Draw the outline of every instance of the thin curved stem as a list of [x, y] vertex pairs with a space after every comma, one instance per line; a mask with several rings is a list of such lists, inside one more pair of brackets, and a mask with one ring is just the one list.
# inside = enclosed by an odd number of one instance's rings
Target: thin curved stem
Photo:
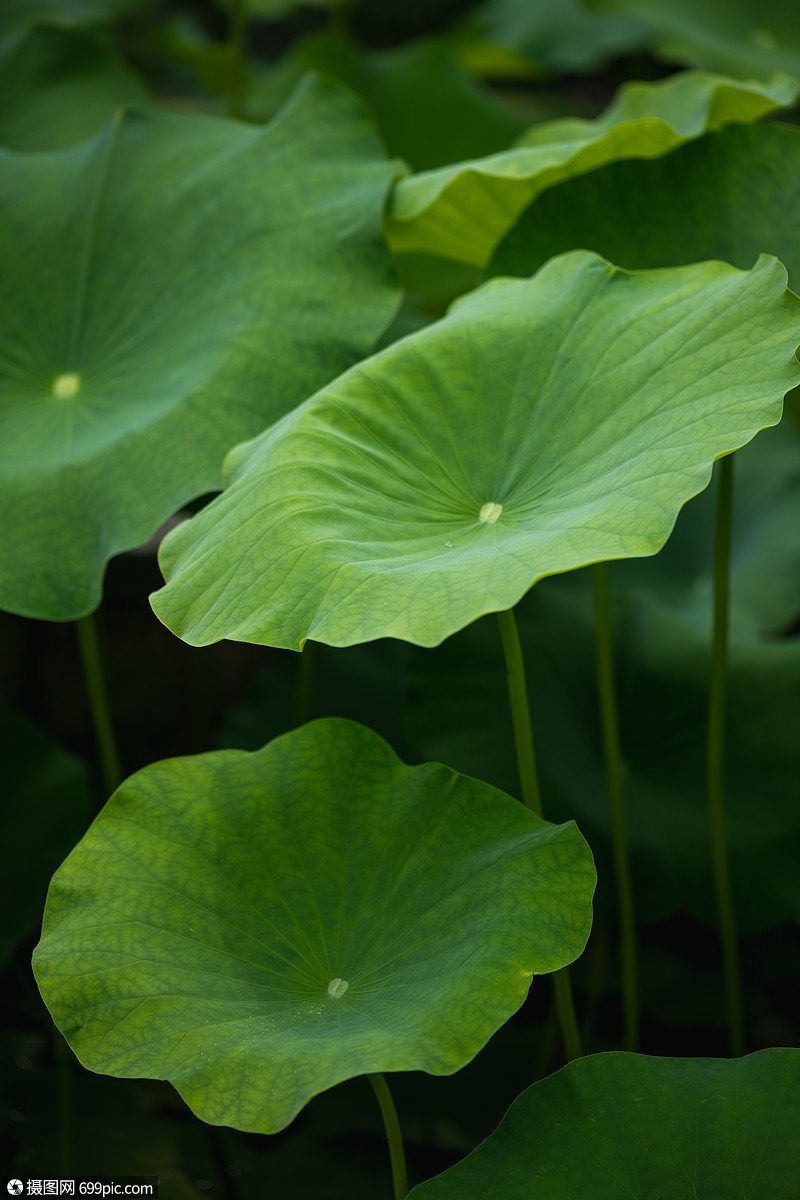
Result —
[[204, 1134], [207, 1139], [211, 1162], [218, 1180], [224, 1200], [238, 1200], [238, 1191], [231, 1172], [230, 1160], [224, 1137], [226, 1131], [222, 1127], [209, 1125], [204, 1127]]
[[59, 1115], [58, 1156], [59, 1170], [62, 1176], [69, 1177], [73, 1172], [73, 1156], [72, 1152], [73, 1140], [72, 1084], [71, 1077], [71, 1052], [63, 1036], [56, 1030], [56, 1052], [58, 1064], [58, 1105]]
[[544, 1029], [539, 1040], [538, 1054], [533, 1074], [533, 1080], [537, 1081], [551, 1073], [551, 1064], [555, 1056], [556, 1044], [559, 1037], [559, 1026], [555, 993], [554, 989], [550, 997]]
[[229, 116], [241, 119], [244, 115], [247, 75], [246, 54], [246, 34], [248, 19], [248, 0], [232, 0], [230, 22], [228, 36], [228, 47], [231, 58], [231, 88]]
[[523, 802], [538, 816], [543, 816], [536, 765], [523, 656], [516, 621], [512, 610], [506, 610], [497, 613], [505, 661], [519, 776]]
[[109, 795], [117, 788], [122, 778], [119, 757], [111, 717], [96, 624], [94, 616], [90, 615], [75, 621], [85, 685], [100, 758], [100, 762], [104, 785]]
[[390, 1155], [394, 1193], [394, 1200], [404, 1200], [408, 1193], [407, 1171], [401, 1131], [396, 1109], [387, 1083], [383, 1075], [379, 1073], [366, 1075], [377, 1097], [383, 1119]]
[[314, 666], [314, 643], [307, 640], [298, 658], [295, 700], [295, 727], [302, 725], [311, 720], [312, 706]]
[[191, 694], [190, 701], [192, 746], [195, 753], [199, 753], [206, 749], [209, 743], [213, 717], [215, 693], [214, 668], [214, 655], [215, 647], [211, 645], [192, 649], [189, 661], [191, 684]]
[[737, 933], [726, 832], [724, 778], [724, 746], [729, 607], [729, 575], [733, 490], [733, 457], [729, 455], [720, 460], [714, 551], [713, 586], [713, 618], [709, 699], [707, 753], [707, 780], [714, 878], [721, 932], [729, 1039], [732, 1056], [737, 1057], [744, 1053], [742, 1002]]
[[581, 1036], [577, 1021], [568, 969], [564, 967], [552, 975], [558, 1018], [567, 1061], [571, 1061], [583, 1056], [583, 1049]]
[[594, 616], [597, 684], [603, 739], [608, 804], [621, 940], [621, 975], [625, 1032], [624, 1041], [625, 1049], [634, 1052], [638, 1046], [639, 992], [633, 891], [623, 794], [622, 761], [619, 734], [614, 675], [610, 593], [608, 563], [598, 563], [593, 566]]
[[[536, 766], [523, 655], [513, 609], [497, 613], [504, 653], [522, 797], [525, 804], [539, 817], [543, 816]], [[575, 1013], [569, 976], [565, 968], [553, 974], [556, 1004], [560, 1028], [568, 1061], [582, 1056], [583, 1051]]]

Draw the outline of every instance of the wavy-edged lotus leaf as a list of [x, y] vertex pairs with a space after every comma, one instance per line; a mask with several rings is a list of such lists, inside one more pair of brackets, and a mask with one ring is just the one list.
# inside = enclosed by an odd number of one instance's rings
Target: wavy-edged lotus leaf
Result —
[[746, 78], [765, 78], [777, 70], [800, 76], [800, 32], [794, 0], [736, 0], [735, 4], [720, 5], [719, 0], [590, 0], [594, 9], [637, 18], [654, 29], [656, 49], [671, 63], [683, 63]]
[[232, 445], [255, 434], [368, 351], [397, 308], [398, 291], [381, 231], [382, 206], [396, 166], [386, 160], [366, 112], [355, 98], [334, 85], [310, 78], [271, 124], [263, 130], [232, 121], [155, 111], [120, 113], [93, 142], [51, 155], [0, 152], [0, 397], [0, 495], [5, 516], [0, 535], [0, 605], [22, 615], [61, 620], [91, 612], [99, 600], [103, 567], [110, 555], [144, 542], [184, 501], [220, 486], [222, 460]]
[[11, 149], [32, 150], [54, 150], [73, 145], [94, 135], [120, 105], [148, 103], [150, 91], [125, 62], [100, 41], [80, 29], [37, 25], [6, 41], [0, 48], [0, 144]]
[[484, 613], [511, 608], [538, 578], [604, 559], [655, 554], [667, 539], [681, 505], [707, 484], [713, 460], [780, 419], [782, 396], [800, 376], [793, 349], [800, 338], [800, 301], [786, 289], [782, 264], [765, 257], [747, 274], [717, 262], [672, 271], [626, 273], [591, 254], [580, 252], [552, 260], [530, 281], [493, 281], [455, 304], [447, 318], [358, 365], [227, 460], [227, 490], [191, 521], [176, 528], [162, 543], [160, 559], [167, 584], [150, 599], [159, 618], [185, 641], [200, 645], [225, 637], [299, 650], [307, 638], [339, 646], [390, 636], [431, 647]]
[[593, 250], [621, 266], [632, 269], [671, 267], [714, 257], [747, 269], [762, 252], [776, 255], [787, 268], [791, 288], [800, 289], [800, 129], [769, 123], [755, 126], [732, 126], [681, 147], [664, 159], [618, 162], [561, 184], [537, 198], [497, 248], [489, 268], [491, 274], [528, 276], [554, 255], [578, 248]]
[[378, 735], [349, 721], [314, 721], [255, 752], [223, 751], [151, 765], [124, 783], [53, 878], [34, 967], [43, 999], [83, 1065], [101, 1073], [169, 1079], [203, 1120], [266, 1133], [282, 1129], [313, 1095], [360, 1073], [419, 1069], [449, 1075], [467, 1063], [524, 1001], [533, 975], [558, 969], [579, 955], [588, 937], [595, 877], [591, 853], [573, 822], [557, 827], [541, 821], [504, 793], [435, 764], [406, 767]]
[[494, 155], [417, 174], [400, 181], [391, 194], [386, 226], [389, 243], [396, 253], [428, 253], [485, 267], [498, 243], [536, 196], [564, 180], [620, 159], [659, 157], [685, 142], [730, 123], [752, 122], [798, 98], [798, 81], [780, 75], [766, 84], [744, 83], [700, 72], [686, 72], [657, 83], [625, 84], [605, 112], [595, 120], [562, 119], [533, 127], [516, 148]]
[[528, 1088], [513, 1104], [497, 1130], [463, 1162], [411, 1191], [412, 1200], [531, 1200], [574, 1200], [578, 1196], [601, 1200], [620, 1200], [621, 1196], [690, 1200], [700, 1197], [740, 1197], [744, 1200], [775, 1200], [795, 1193], [800, 1165], [797, 1131], [800, 1120], [800, 1049], [775, 1047], [736, 1060], [658, 1058], [620, 1052], [591, 1055], [572, 1062], [557, 1073]]

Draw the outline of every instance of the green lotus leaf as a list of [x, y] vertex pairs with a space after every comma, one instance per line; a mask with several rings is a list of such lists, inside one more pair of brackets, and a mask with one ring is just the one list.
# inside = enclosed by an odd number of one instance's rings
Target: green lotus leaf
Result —
[[146, 103], [149, 99], [148, 88], [124, 62], [99, 41], [77, 29], [36, 26], [9, 40], [0, 47], [0, 144], [9, 148], [25, 150], [54, 150], [73, 145], [95, 135], [119, 105]]
[[774, 1200], [794, 1194], [800, 1165], [796, 1130], [800, 1121], [800, 1049], [767, 1049], [737, 1060], [652, 1058], [621, 1052], [591, 1055], [572, 1062], [556, 1074], [528, 1088], [513, 1104], [500, 1126], [474, 1153], [450, 1170], [412, 1190], [412, 1200], [531, 1200], [574, 1200], [578, 1196], [601, 1200], [620, 1200], [621, 1196], [690, 1200], [700, 1197], [740, 1197], [744, 1200]]
[[392, 194], [387, 217], [387, 238], [396, 253], [428, 253], [484, 267], [496, 246], [536, 196], [557, 183], [620, 159], [661, 157], [684, 142], [731, 123], [753, 122], [779, 107], [793, 104], [798, 95], [798, 81], [778, 75], [769, 84], [745, 83], [698, 72], [686, 72], [657, 83], [632, 83], [623, 86], [607, 110], [594, 121], [564, 119], [535, 126], [514, 150], [410, 176], [397, 184]]
[[626, 268], [669, 267], [716, 257], [746, 269], [762, 252], [772, 253], [785, 264], [793, 290], [800, 289], [800, 129], [768, 123], [755, 127], [733, 126], [680, 148], [665, 159], [613, 163], [587, 175], [567, 181], [538, 197], [498, 247], [489, 268], [492, 274], [528, 276], [554, 255], [579, 247], [595, 251]]
[[430, 647], [486, 612], [510, 608], [541, 577], [607, 558], [655, 554], [667, 539], [681, 505], [707, 484], [713, 460], [779, 420], [783, 393], [799, 379], [794, 350], [800, 336], [800, 301], [785, 289], [785, 269], [766, 256], [747, 274], [719, 262], [653, 273], [625, 273], [591, 254], [577, 253], [551, 261], [530, 281], [495, 281], [457, 302], [447, 318], [358, 365], [252, 442], [234, 449], [227, 462], [227, 490], [192, 520], [175, 529], [162, 543], [160, 562], [168, 584], [150, 599], [159, 618], [184, 640], [199, 646], [224, 637], [297, 649], [309, 638], [337, 646], [391, 636]]
[[655, 32], [657, 50], [671, 63], [684, 63], [741, 77], [764, 78], [778, 70], [800, 76], [800, 31], [797, 20], [797, 10], [792, 0], [736, 0], [735, 4], [721, 4], [716, 0], [591, 0], [592, 6], [599, 14], [608, 9], [615, 14], [635, 17], [650, 26]]
[[522, 1003], [534, 974], [556, 970], [579, 955], [589, 934], [595, 874], [590, 852], [573, 822], [559, 828], [541, 821], [504, 794], [435, 764], [407, 768], [375, 733], [349, 721], [329, 720], [306, 725], [255, 752], [223, 751], [150, 765], [122, 785], [52, 880], [34, 971], [45, 1002], [82, 1064], [101, 1073], [169, 1079], [204, 1121], [270, 1133], [285, 1127], [311, 1097], [343, 1080], [367, 1072], [419, 1069], [445, 1076], [465, 1065]]
[[92, 143], [50, 155], [0, 152], [0, 496], [5, 516], [0, 534], [0, 605], [22, 615], [61, 620], [85, 615], [99, 602], [103, 564], [115, 553], [142, 543], [186, 500], [220, 486], [222, 458], [233, 444], [259, 431], [368, 351], [397, 308], [398, 290], [380, 229], [382, 208], [395, 168], [384, 156], [368, 117], [355, 98], [330, 84], [309, 79], [270, 126], [261, 130], [237, 122], [154, 111], [119, 114]]

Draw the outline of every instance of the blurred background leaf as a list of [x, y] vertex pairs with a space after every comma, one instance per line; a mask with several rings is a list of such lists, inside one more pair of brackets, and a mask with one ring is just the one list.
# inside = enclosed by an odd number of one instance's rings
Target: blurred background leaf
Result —
[[792, 0], [699, 0], [589, 0], [591, 7], [599, 13], [624, 15], [637, 20], [654, 32], [653, 43], [658, 54], [670, 62], [725, 72], [742, 79], [764, 79], [777, 69], [800, 76], [800, 26], [797, 20], [797, 9]]
[[71, 146], [96, 134], [118, 107], [146, 103], [152, 98], [148, 86], [103, 40], [81, 29], [51, 25], [35, 25], [0, 44], [0, 144], [19, 150], [55, 150]]

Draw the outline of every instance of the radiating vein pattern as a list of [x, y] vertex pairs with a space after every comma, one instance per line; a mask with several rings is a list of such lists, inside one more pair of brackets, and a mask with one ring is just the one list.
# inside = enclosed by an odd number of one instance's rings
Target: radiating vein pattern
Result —
[[553, 259], [529, 280], [495, 280], [456, 304], [446, 318], [354, 367], [252, 442], [234, 449], [226, 464], [226, 492], [167, 538], [160, 551], [166, 586], [151, 598], [157, 616], [192, 645], [228, 638], [300, 650], [307, 637], [339, 647], [388, 636], [431, 647], [487, 612], [511, 608], [538, 579], [596, 561], [656, 554], [669, 536], [681, 506], [707, 484], [714, 460], [780, 419], [784, 393], [800, 380], [795, 350], [800, 340], [800, 303], [788, 289], [782, 264], [765, 256], [747, 273], [717, 262], [653, 272], [625, 272], [584, 251]]
[[580, 955], [589, 934], [595, 875], [591, 853], [573, 822], [558, 827], [541, 821], [503, 793], [437, 765], [406, 767], [377, 735], [349, 721], [314, 722], [252, 754], [230, 750], [154, 764], [124, 783], [54, 878], [34, 970], [45, 1000], [84, 1066], [118, 1076], [169, 1078], [203, 1119], [269, 1133], [285, 1126], [313, 1094], [362, 1072], [421, 1069], [446, 1075], [462, 1067], [524, 1001], [533, 975], [555, 970]]

